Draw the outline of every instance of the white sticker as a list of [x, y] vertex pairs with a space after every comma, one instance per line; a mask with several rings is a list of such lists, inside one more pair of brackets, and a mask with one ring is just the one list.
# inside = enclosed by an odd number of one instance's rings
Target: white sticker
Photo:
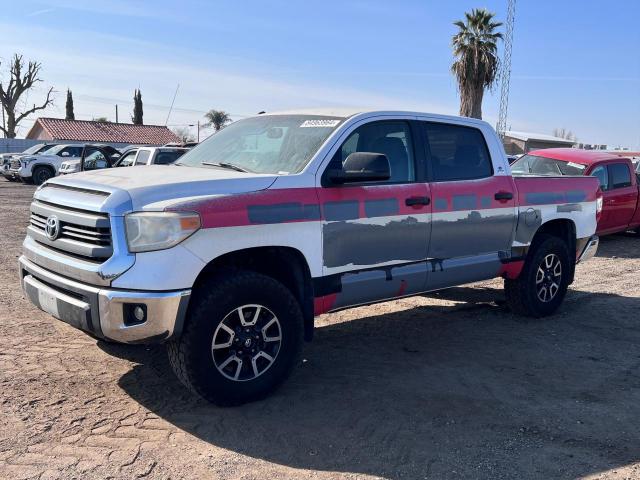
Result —
[[568, 162], [568, 165], [574, 168], [580, 169], [581, 170], [585, 168], [585, 165], [575, 163], [571, 162]]
[[303, 122], [300, 126], [302, 128], [318, 127], [323, 128], [332, 128], [336, 126], [340, 123], [340, 120], [318, 119], [316, 120], [307, 120]]

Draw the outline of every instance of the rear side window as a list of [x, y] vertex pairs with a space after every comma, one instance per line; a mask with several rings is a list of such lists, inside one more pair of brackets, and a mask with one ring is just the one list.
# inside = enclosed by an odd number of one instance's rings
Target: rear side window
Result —
[[605, 166], [599, 166], [592, 171], [591, 176], [598, 178], [600, 183], [600, 187], [603, 192], [609, 189], [609, 179], [607, 170]]
[[631, 186], [631, 175], [629, 169], [627, 165], [622, 163], [616, 163], [608, 165], [609, 172], [610, 184], [612, 189], [622, 188]]
[[147, 165], [148, 160], [151, 153], [147, 150], [140, 150], [136, 159], [135, 166]]
[[156, 157], [154, 163], [160, 165], [166, 165], [175, 162], [178, 158], [184, 154], [184, 151], [174, 151], [170, 152], [159, 152]]
[[491, 159], [482, 133], [477, 128], [446, 124], [423, 122], [424, 128], [426, 133], [427, 143], [429, 149], [432, 175], [434, 181], [447, 181], [466, 180], [490, 177], [493, 173]]
[[82, 153], [82, 147], [67, 147], [60, 152], [60, 156], [62, 156], [62, 153], [65, 152], [71, 157], [81, 157]]

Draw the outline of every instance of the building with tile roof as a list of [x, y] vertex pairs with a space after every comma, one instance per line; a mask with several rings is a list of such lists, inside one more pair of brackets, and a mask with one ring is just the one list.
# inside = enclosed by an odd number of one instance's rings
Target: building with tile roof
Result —
[[173, 142], [180, 142], [179, 138], [169, 129], [165, 126], [149, 125], [141, 125], [96, 121], [70, 120], [42, 117], [37, 119], [27, 134], [26, 139], [45, 141], [68, 141], [115, 144], [131, 144], [162, 145]]

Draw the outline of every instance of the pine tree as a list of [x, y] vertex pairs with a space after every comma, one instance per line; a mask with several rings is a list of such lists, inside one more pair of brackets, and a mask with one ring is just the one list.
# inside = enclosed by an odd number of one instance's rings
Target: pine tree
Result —
[[141, 93], [138, 88], [134, 93], [134, 107], [132, 119], [133, 124], [142, 125], [143, 123], [143, 107]]
[[69, 88], [67, 91], [66, 106], [66, 111], [65, 120], [75, 120], [74, 109], [72, 93]]

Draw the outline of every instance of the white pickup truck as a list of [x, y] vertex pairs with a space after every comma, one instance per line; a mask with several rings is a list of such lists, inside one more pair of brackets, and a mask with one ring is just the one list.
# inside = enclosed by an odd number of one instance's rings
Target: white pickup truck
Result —
[[174, 371], [184, 384], [211, 402], [228, 406], [264, 397], [286, 378], [299, 359], [303, 338], [311, 340], [316, 315], [359, 305], [393, 299], [502, 276], [509, 306], [518, 314], [539, 317], [555, 313], [574, 277], [575, 264], [593, 256], [597, 248], [596, 223], [603, 202], [597, 179], [589, 177], [512, 177], [499, 137], [487, 123], [472, 119], [409, 112], [371, 111], [340, 113], [309, 111], [261, 115], [233, 123], [182, 156], [174, 166], [99, 170], [51, 179], [35, 192], [20, 268], [23, 289], [32, 303], [61, 320], [96, 337], [123, 343], [165, 342]]
[[58, 174], [63, 161], [71, 159], [80, 159], [84, 145], [80, 144], [61, 144], [46, 150], [40, 154], [26, 155], [12, 158], [9, 171], [15, 180], [19, 179], [27, 183], [32, 183], [40, 185]]
[[42, 143], [31, 146], [22, 152], [16, 152], [1, 154], [0, 157], [0, 168], [2, 169], [0, 173], [9, 181], [13, 181], [17, 180], [10, 171], [12, 159], [18, 159], [21, 157], [38, 154], [44, 154], [44, 152], [56, 146], [56, 144], [48, 144]]

